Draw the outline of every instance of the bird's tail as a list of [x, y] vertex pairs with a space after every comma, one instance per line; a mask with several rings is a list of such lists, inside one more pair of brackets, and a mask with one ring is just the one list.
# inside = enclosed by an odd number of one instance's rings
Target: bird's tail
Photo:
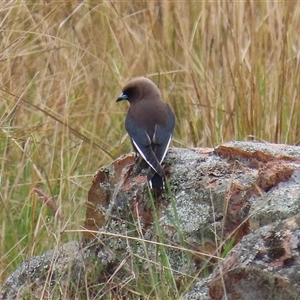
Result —
[[159, 174], [155, 172], [152, 168], [150, 168], [147, 175], [147, 178], [149, 182], [151, 188], [154, 189], [164, 189], [165, 187], [165, 177], [160, 176]]

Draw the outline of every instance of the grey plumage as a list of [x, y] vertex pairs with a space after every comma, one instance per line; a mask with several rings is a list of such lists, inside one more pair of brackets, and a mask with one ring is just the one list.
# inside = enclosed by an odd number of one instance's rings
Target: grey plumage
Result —
[[144, 77], [139, 77], [132, 80], [124, 87], [122, 92], [117, 101], [125, 100], [129, 101], [130, 105], [125, 122], [125, 127], [131, 139], [134, 146], [138, 152], [148, 164], [150, 168], [147, 176], [151, 186], [157, 189], [164, 188], [165, 174], [161, 164], [167, 152], [172, 136], [175, 124], [175, 117], [169, 105], [162, 101], [161, 93], [156, 85], [150, 80]]

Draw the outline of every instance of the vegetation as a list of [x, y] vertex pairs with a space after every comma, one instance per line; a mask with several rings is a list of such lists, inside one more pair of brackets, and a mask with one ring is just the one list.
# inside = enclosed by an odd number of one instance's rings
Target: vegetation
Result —
[[[213, 147], [223, 142], [239, 139], [252, 139], [278, 143], [298, 144], [300, 139], [300, 4], [296, 1], [145, 1], [1, 1], [0, 95], [0, 283], [25, 259], [41, 253], [60, 242], [80, 238], [64, 230], [81, 228], [85, 217], [85, 203], [92, 178], [98, 167], [110, 162], [113, 158], [130, 151], [131, 147], [124, 128], [124, 115], [127, 105], [114, 103], [123, 85], [132, 77], [146, 75], [159, 85], [164, 97], [174, 109], [177, 121], [173, 145], [183, 147]], [[50, 198], [54, 199], [58, 208], [55, 216], [46, 202]], [[65, 222], [58, 222], [58, 216], [62, 216]]]

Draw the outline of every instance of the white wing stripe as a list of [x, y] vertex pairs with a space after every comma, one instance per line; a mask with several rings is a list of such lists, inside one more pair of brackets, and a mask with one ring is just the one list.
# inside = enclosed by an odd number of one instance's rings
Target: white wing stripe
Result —
[[148, 163], [150, 162], [148, 161], [143, 153], [134, 140], [133, 138], [132, 141], [138, 151], [143, 158], [150, 166], [156, 173], [157, 171], [152, 164]]
[[165, 149], [165, 151], [160, 162], [161, 163], [162, 163], [168, 150], [172, 137], [172, 136], [171, 134], [169, 140]]

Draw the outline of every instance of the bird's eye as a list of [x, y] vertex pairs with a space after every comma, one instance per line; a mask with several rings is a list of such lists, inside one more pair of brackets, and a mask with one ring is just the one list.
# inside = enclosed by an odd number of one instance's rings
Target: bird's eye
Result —
[[127, 89], [123, 91], [123, 94], [127, 96], [129, 98], [131, 98], [135, 93], [135, 89], [130, 87], [131, 88], [127, 88]]

